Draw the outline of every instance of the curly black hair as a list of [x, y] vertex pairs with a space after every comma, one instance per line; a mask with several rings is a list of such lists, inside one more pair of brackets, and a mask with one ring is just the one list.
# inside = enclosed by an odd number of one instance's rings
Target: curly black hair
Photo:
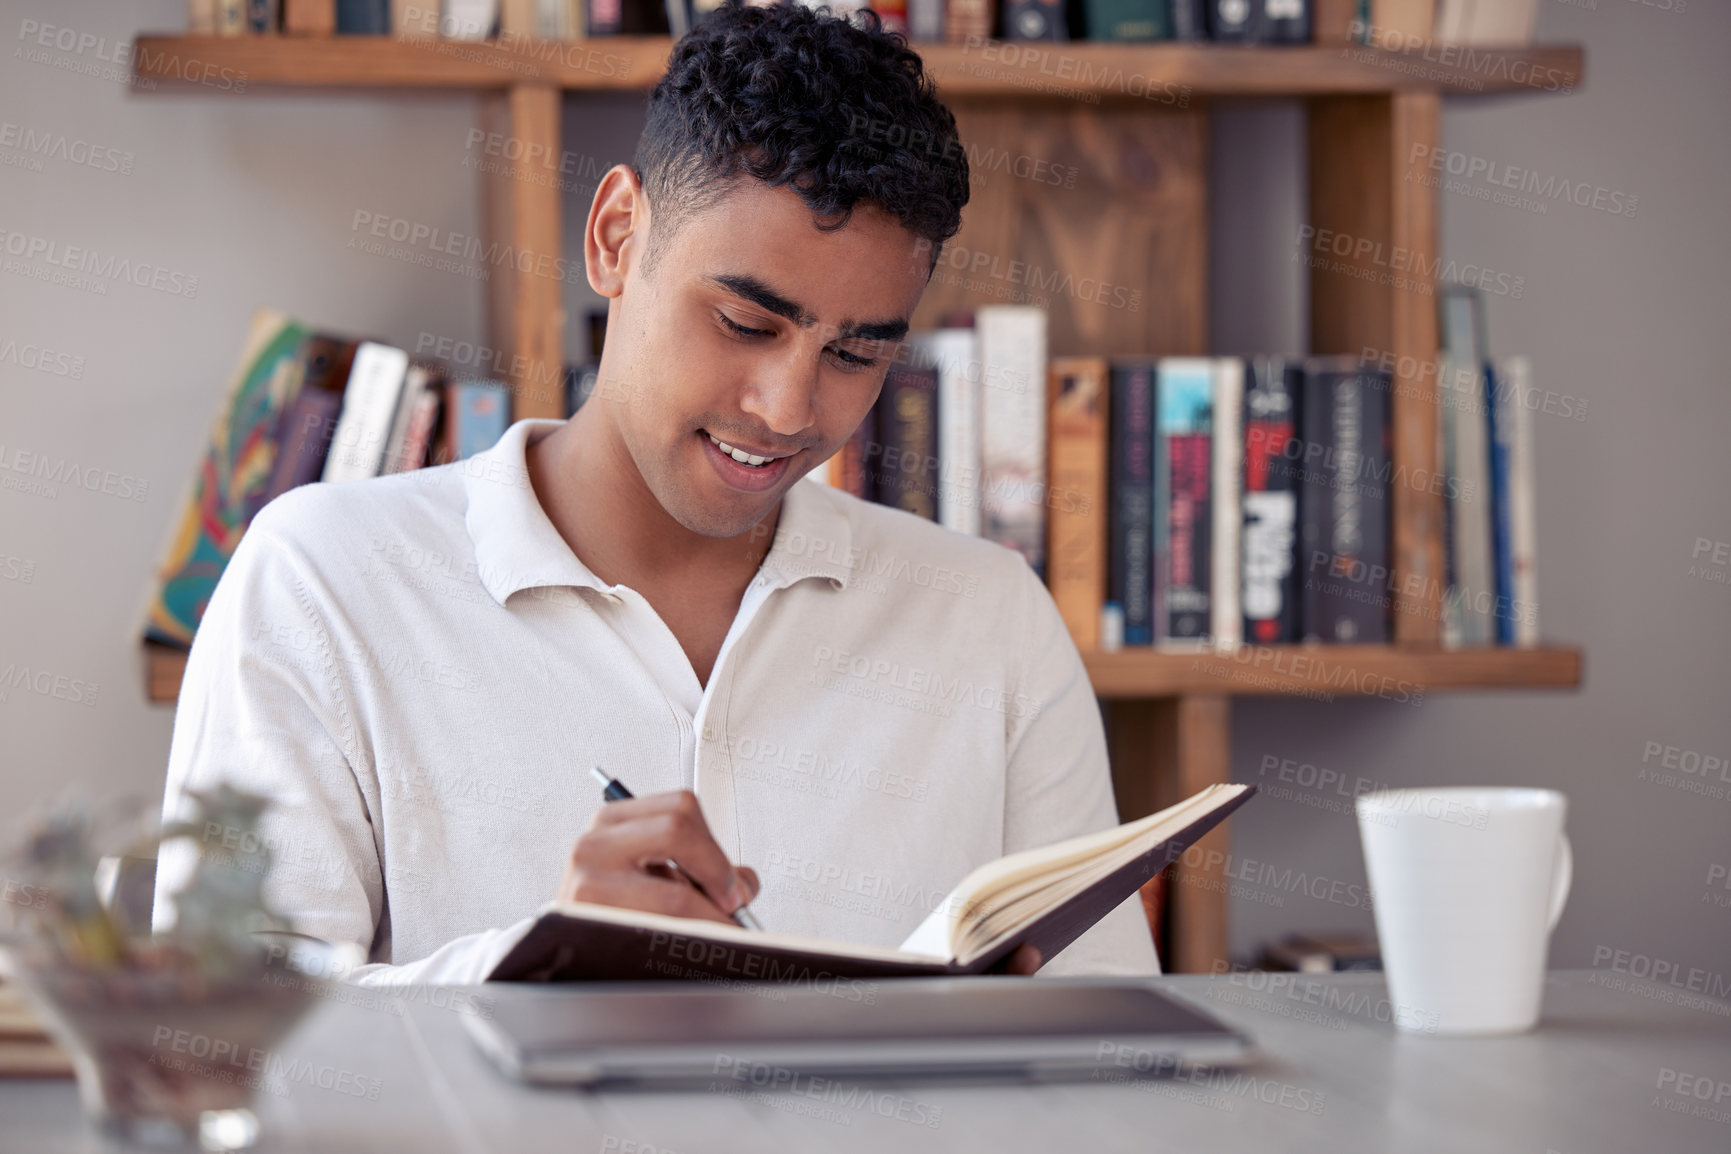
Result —
[[876, 13], [866, 9], [844, 17], [783, 2], [773, 7], [725, 7], [676, 44], [666, 73], [650, 94], [648, 119], [633, 160], [653, 210], [671, 228], [652, 228], [647, 264], [681, 216], [717, 203], [742, 175], [795, 190], [823, 230], [843, 228], [857, 203], [866, 202], [885, 210], [915, 235], [931, 242], [933, 254], [960, 228], [961, 209], [969, 199], [968, 166], [952, 114], [938, 99], [920, 58], [899, 35], [884, 31]]

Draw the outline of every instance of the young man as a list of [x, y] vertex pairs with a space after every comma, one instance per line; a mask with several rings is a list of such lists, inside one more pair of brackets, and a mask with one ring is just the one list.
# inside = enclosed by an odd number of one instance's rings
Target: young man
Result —
[[[253, 523], [210, 603], [188, 665], [173, 739], [165, 811], [178, 813], [183, 792], [227, 779], [273, 798], [265, 829], [276, 860], [266, 892], [302, 934], [366, 947], [360, 981], [480, 982], [549, 899], [579, 900], [720, 920], [747, 901], [766, 929], [894, 947], [969, 870], [1006, 854], [1115, 824], [1101, 723], [1085, 670], [1045, 589], [1015, 552], [801, 480], [840, 447], [872, 406], [944, 241], [957, 231], [969, 184], [953, 120], [900, 40], [798, 7], [726, 9], [680, 43], [653, 97], [634, 167], [615, 166], [596, 190], [583, 237], [589, 283], [611, 303], [597, 393], [570, 422], [520, 421], [492, 450], [459, 464], [357, 484], [307, 486], [272, 502]], [[1152, 972], [1157, 966], [1137, 902], [1129, 901], [1050, 963], [1050, 972]], [[158, 878], [158, 923], [190, 865], [190, 852], [165, 856]], [[892, 122], [932, 146], [888, 151], [857, 129]], [[639, 798], [604, 806], [592, 765], [623, 780]], [[651, 871], [670, 859], [696, 878], [704, 891]]]

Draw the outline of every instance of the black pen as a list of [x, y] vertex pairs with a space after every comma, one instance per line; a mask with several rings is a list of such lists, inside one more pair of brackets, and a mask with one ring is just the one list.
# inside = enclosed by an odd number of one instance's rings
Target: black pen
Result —
[[[592, 766], [592, 774], [604, 787], [603, 797], [606, 802], [631, 799], [635, 796], [623, 783], [609, 775], [600, 766]], [[744, 905], [729, 915], [734, 922], [744, 928], [760, 931], [764, 929]], [[701, 884], [673, 861], [669, 860], [665, 864], [668, 869], [689, 884], [705, 897], [713, 900]]]

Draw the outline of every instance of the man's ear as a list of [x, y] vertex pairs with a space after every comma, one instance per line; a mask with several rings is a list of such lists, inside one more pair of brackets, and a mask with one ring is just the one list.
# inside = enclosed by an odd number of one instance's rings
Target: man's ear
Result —
[[611, 299], [622, 295], [627, 275], [634, 262], [642, 260], [648, 235], [649, 210], [640, 179], [631, 166], [620, 164], [609, 169], [599, 184], [587, 218], [584, 242], [587, 278], [591, 287], [601, 296]]

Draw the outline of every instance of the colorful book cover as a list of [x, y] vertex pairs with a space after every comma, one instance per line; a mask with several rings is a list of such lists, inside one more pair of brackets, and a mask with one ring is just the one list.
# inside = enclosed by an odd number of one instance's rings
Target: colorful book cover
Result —
[[252, 320], [227, 403], [213, 429], [210, 445], [199, 469], [159, 575], [160, 587], [150, 606], [145, 636], [149, 639], [188, 647], [212, 593], [248, 524], [265, 502], [276, 454], [274, 435], [281, 414], [298, 387], [307, 328], [278, 313], [261, 309]]
[[1162, 596], [1164, 618], [1156, 621], [1157, 641], [1200, 642], [1209, 635], [1211, 624], [1210, 575], [1212, 524], [1211, 495], [1214, 373], [1212, 361], [1204, 358], [1165, 358], [1159, 364], [1157, 411], [1157, 468], [1164, 469], [1162, 492], [1166, 504], [1155, 507], [1156, 541], [1166, 546], [1156, 562], [1163, 580], [1156, 581]]
[[494, 447], [509, 425], [510, 392], [502, 383], [487, 381], [472, 381], [457, 384], [452, 391], [451, 403], [454, 426], [451, 446], [456, 460], [466, 459]]

